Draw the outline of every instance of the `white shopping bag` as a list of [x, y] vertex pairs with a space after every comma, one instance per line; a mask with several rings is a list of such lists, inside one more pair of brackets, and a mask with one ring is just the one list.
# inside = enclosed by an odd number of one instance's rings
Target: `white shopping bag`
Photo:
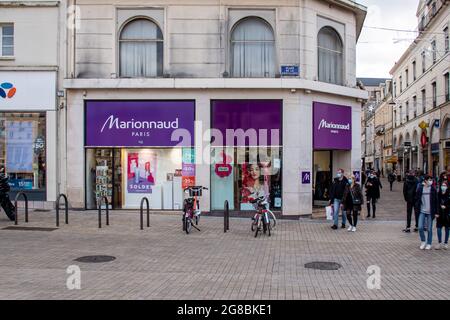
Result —
[[326, 219], [329, 220], [333, 220], [333, 213], [334, 211], [332, 206], [327, 206], [326, 209]]

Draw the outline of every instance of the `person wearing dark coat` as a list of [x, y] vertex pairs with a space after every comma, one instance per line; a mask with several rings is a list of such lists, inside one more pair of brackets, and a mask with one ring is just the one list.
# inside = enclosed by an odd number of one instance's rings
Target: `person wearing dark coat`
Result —
[[390, 190], [392, 193], [393, 189], [393, 183], [395, 182], [396, 178], [395, 174], [393, 173], [395, 172], [390, 172], [388, 175], [388, 181], [390, 185]]
[[10, 187], [8, 182], [9, 178], [5, 175], [4, 171], [4, 167], [3, 167], [1, 168], [0, 169], [0, 205], [3, 209], [10, 220], [13, 221], [15, 220], [15, 208], [10, 199], [9, 196]]
[[[415, 196], [418, 184], [419, 184], [418, 179], [415, 177], [414, 172], [410, 171], [407, 176], [404, 183], [403, 188], [403, 195], [407, 205], [407, 223], [406, 227], [402, 232], [410, 233], [412, 213], [414, 208], [415, 200]], [[418, 230], [418, 223], [419, 213], [414, 209], [415, 217], [415, 227], [414, 231], [417, 232]]]
[[[433, 227], [433, 221], [437, 213], [438, 201], [436, 188], [433, 185], [434, 182], [432, 177], [427, 174], [424, 178], [424, 182], [419, 185], [416, 192], [415, 199], [415, 209], [420, 212], [419, 217], [419, 223], [418, 223], [421, 242], [420, 250], [431, 250], [432, 246]], [[425, 238], [425, 223], [426, 223], [428, 236]]]
[[375, 220], [376, 216], [376, 204], [378, 199], [380, 199], [380, 189], [382, 189], [381, 181], [377, 178], [376, 173], [372, 171], [369, 176], [365, 185], [366, 190], [367, 202], [367, 212], [368, 210], [367, 218], [370, 218], [371, 206], [372, 203], [373, 216], [372, 216]]
[[343, 209], [347, 214], [347, 217], [350, 225], [348, 229], [349, 232], [356, 232], [356, 229], [358, 221], [358, 216], [362, 209], [363, 201], [363, 196], [362, 191], [360, 185], [356, 181], [355, 175], [348, 179], [348, 184], [345, 189], [342, 203]]
[[[328, 205], [333, 206], [334, 222], [332, 229], [334, 230], [338, 229], [339, 219], [339, 213], [344, 194], [345, 188], [348, 183], [347, 179], [344, 175], [344, 169], [339, 169], [332, 185], [330, 189], [330, 201]], [[342, 228], [346, 228], [346, 216], [343, 212], [342, 217]]]
[[[448, 244], [450, 232], [450, 191], [448, 187], [448, 182], [445, 180], [443, 180], [440, 186], [440, 189], [438, 193], [438, 206], [437, 225], [436, 223], [437, 228], [438, 242], [435, 249], [438, 250], [443, 249], [448, 250]], [[442, 229], [445, 228], [445, 239], [443, 244], [442, 240]]]

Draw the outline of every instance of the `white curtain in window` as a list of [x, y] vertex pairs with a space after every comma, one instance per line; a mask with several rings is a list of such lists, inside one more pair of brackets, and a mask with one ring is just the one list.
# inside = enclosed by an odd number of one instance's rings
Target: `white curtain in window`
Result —
[[275, 61], [275, 44], [273, 30], [268, 24], [259, 18], [247, 18], [238, 24], [235, 28], [232, 34], [232, 46], [231, 50], [232, 66], [232, 77], [274, 77], [276, 72]]
[[319, 76], [319, 81], [342, 85], [343, 83], [343, 47], [341, 39], [335, 30], [329, 27], [323, 27], [318, 34], [318, 62], [319, 66], [318, 70]]
[[139, 19], [131, 22], [126, 25], [123, 30], [120, 37], [120, 73], [121, 77], [154, 77], [162, 75], [163, 57], [163, 48], [162, 35], [161, 31], [155, 23], [145, 19]]

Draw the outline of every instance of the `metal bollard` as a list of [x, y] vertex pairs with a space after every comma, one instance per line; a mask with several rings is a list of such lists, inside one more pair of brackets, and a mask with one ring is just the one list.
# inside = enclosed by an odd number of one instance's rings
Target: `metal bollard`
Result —
[[224, 204], [224, 232], [225, 234], [228, 230], [229, 232], [229, 203], [227, 199]]
[[18, 225], [18, 200], [20, 197], [21, 196], [24, 198], [25, 202], [25, 222], [27, 223], [29, 222], [28, 213], [28, 199], [27, 195], [23, 192], [19, 192], [16, 196], [14, 206], [15, 204], [15, 225]]
[[65, 224], [69, 224], [68, 215], [68, 200], [66, 195], [64, 194], [60, 194], [57, 199], [56, 206], [56, 226], [59, 227], [59, 220], [60, 202], [61, 198], [65, 199], [64, 200], [65, 206]]
[[147, 216], [147, 228], [151, 227], [150, 226], [150, 215], [149, 202], [148, 198], [144, 197], [141, 201], [140, 208], [140, 229], [143, 230], [144, 228], [144, 221], [143, 223], [144, 217], [143, 219], [144, 213], [143, 215], [144, 209], [144, 203], [146, 204]]

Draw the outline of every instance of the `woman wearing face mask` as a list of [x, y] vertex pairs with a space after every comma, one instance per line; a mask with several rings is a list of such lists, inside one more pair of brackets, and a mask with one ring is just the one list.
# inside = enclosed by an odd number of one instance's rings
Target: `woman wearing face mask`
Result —
[[[432, 176], [426, 175], [423, 183], [419, 185], [416, 193], [415, 200], [415, 208], [419, 213], [419, 231], [421, 242], [420, 250], [430, 250], [432, 247], [432, 241], [433, 231], [432, 227], [434, 218], [437, 213], [437, 204], [438, 202], [436, 189], [433, 185], [433, 181]], [[426, 222], [427, 232], [428, 234], [426, 238], [424, 230], [425, 224]]]
[[[450, 225], [450, 192], [447, 181], [443, 179], [440, 189], [438, 197], [438, 208], [437, 223], [437, 227], [438, 243], [435, 248], [437, 250], [443, 249], [447, 250], [448, 248], [449, 233]], [[442, 229], [445, 228], [445, 236], [444, 245], [442, 242]]]
[[363, 202], [363, 196], [361, 188], [359, 184], [357, 183], [354, 174], [349, 180], [348, 178], [348, 183], [345, 189], [343, 199], [342, 208], [343, 206], [343, 211], [347, 213], [347, 217], [350, 224], [348, 231], [351, 232], [356, 232], [356, 229], [358, 221], [358, 216], [361, 211]]

